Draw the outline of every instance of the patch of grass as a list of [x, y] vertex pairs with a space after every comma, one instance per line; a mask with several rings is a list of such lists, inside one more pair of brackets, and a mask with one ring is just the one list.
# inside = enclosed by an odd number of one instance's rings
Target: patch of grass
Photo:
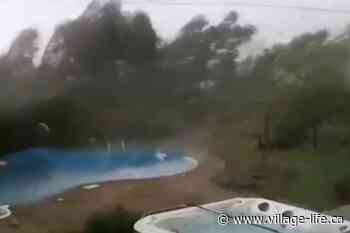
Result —
[[350, 164], [350, 161], [347, 155], [337, 151], [332, 154], [319, 152], [291, 151], [293, 152], [287, 152], [283, 155], [291, 166], [299, 167], [298, 171], [299, 175], [294, 181], [284, 187], [286, 199], [303, 204], [308, 207], [322, 210], [325, 209], [329, 209], [337, 207], [340, 203], [335, 191], [335, 185], [345, 176], [349, 174], [348, 168]]
[[289, 150], [277, 151], [259, 151], [257, 148], [257, 139], [250, 136], [250, 132], [259, 131], [259, 129], [251, 124], [245, 124], [236, 119], [235, 123], [230, 125], [224, 124], [226, 126], [215, 130], [214, 136], [215, 140], [210, 147], [210, 153], [218, 155], [225, 160], [226, 168], [215, 180], [220, 185], [244, 195], [248, 192], [254, 195], [260, 196], [276, 200], [280, 200], [313, 209], [321, 210], [332, 209], [344, 203], [344, 196], [349, 197], [350, 203], [350, 172], [349, 168], [350, 164], [350, 160], [346, 147], [336, 148], [321, 147], [316, 151], [304, 148]]

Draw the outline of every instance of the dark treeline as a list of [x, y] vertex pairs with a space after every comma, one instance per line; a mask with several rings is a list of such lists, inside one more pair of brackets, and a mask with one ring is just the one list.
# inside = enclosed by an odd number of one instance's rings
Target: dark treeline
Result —
[[301, 35], [284, 44], [278, 44], [254, 58], [248, 58], [237, 64], [236, 72], [229, 83], [225, 85], [215, 97], [217, 105], [223, 107], [218, 112], [210, 151], [222, 157], [225, 162], [225, 169], [216, 179], [217, 183], [234, 191], [239, 190], [278, 200], [285, 200], [318, 209], [333, 208], [337, 205], [348, 203], [350, 195], [348, 166], [349, 162], [349, 140], [350, 134], [349, 113], [350, 94], [349, 83], [350, 39], [348, 31], [335, 38], [325, 30]]
[[[151, 138], [172, 135], [186, 128], [196, 125], [207, 116], [209, 104], [216, 90], [215, 86], [223, 85], [235, 71], [235, 60], [238, 55], [237, 49], [239, 45], [249, 40], [255, 30], [252, 26], [244, 27], [236, 24], [238, 16], [235, 12], [230, 13], [219, 25], [211, 26], [203, 16], [196, 17], [183, 28], [176, 40], [170, 43], [164, 43], [157, 35], [147, 15], [141, 11], [130, 15], [121, 11], [119, 5], [112, 1], [102, 7], [96, 2], [92, 2], [81, 16], [77, 19], [58, 26], [45, 51], [39, 68], [32, 63], [38, 49], [36, 42], [39, 34], [33, 29], [25, 30], [17, 37], [8, 53], [2, 56], [0, 64], [1, 81], [3, 87], [1, 108], [2, 112], [1, 131], [2, 142], [1, 146], [3, 151], [16, 150], [34, 146], [75, 146], [87, 144], [89, 136], [100, 140], [115, 138]], [[43, 127], [43, 123], [48, 126], [49, 130]]]
[[[241, 62], [237, 62], [239, 46], [249, 41], [256, 32], [255, 26], [237, 24], [238, 14], [231, 11], [218, 25], [210, 25], [204, 16], [197, 16], [184, 26], [174, 41], [165, 44], [157, 35], [147, 14], [140, 12], [129, 14], [122, 12], [119, 5], [112, 1], [103, 6], [93, 1], [80, 17], [58, 26], [45, 50], [40, 67], [34, 67], [33, 60], [37, 52], [38, 33], [33, 29], [24, 30], [14, 41], [8, 53], [0, 58], [0, 80], [2, 88], [0, 99], [1, 119], [0, 123], [1, 151], [12, 151], [35, 146], [77, 146], [87, 144], [90, 136], [100, 140], [122, 138], [156, 138], [175, 134], [183, 129], [197, 126], [209, 119], [217, 119], [219, 123], [230, 124], [230, 117], [238, 112], [242, 114], [255, 112], [261, 123], [261, 130], [256, 133], [261, 147], [281, 148], [298, 146], [312, 142], [315, 148], [319, 145], [319, 136], [324, 130], [347, 125], [347, 103], [349, 92], [347, 87], [349, 40], [346, 33], [340, 38], [331, 41], [326, 31], [302, 35], [283, 45], [277, 45], [255, 58], [250, 57]], [[340, 143], [348, 143], [348, 131], [344, 130], [339, 133]]]
[[285, 45], [277, 45], [265, 52], [252, 62], [254, 63], [251, 69], [245, 73], [247, 84], [255, 97], [253, 106], [260, 111], [261, 123], [262, 145], [275, 148], [292, 148], [310, 145], [316, 150], [321, 144], [320, 137], [328, 145], [332, 144], [338, 146], [348, 144], [350, 129], [347, 120], [349, 116], [348, 106], [350, 98], [350, 92], [348, 80], [349, 71], [348, 66], [350, 55], [348, 34], [344, 34], [336, 39], [331, 39], [326, 31], [320, 31], [315, 33], [305, 34], [295, 38], [289, 43]]

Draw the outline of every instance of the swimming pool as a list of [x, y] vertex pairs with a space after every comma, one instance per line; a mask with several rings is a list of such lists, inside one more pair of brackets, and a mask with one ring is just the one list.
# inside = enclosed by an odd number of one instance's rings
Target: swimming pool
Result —
[[309, 224], [311, 223], [299, 224], [296, 226], [280, 224], [228, 224], [224, 225], [218, 223], [218, 217], [223, 213], [230, 216], [270, 216], [287, 213], [291, 216], [313, 216], [311, 215], [320, 216], [330, 219], [330, 216], [322, 215], [318, 213], [300, 208], [268, 200], [256, 198], [237, 198], [209, 204], [202, 206], [189, 207], [148, 216], [138, 221], [134, 227], [137, 233], [293, 233], [350, 233], [350, 222], [345, 221], [339, 224]]
[[23, 204], [29, 204], [71, 188], [86, 184], [96, 183], [117, 180], [133, 179], [154, 178], [164, 176], [169, 176], [186, 172], [196, 167], [196, 161], [177, 152], [167, 154], [151, 151], [144, 151], [110, 152], [112, 153], [93, 151], [95, 152], [79, 151], [65, 151], [50, 149], [31, 149], [19, 153], [11, 154], [1, 158], [2, 161], [6, 161], [6, 166], [0, 167], [0, 204], [8, 204], [12, 205]]

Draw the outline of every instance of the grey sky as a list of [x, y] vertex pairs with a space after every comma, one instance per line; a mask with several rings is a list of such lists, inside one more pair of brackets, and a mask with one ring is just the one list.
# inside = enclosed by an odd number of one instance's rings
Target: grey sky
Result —
[[[240, 14], [240, 23], [248, 23], [258, 26], [259, 33], [255, 37], [254, 42], [245, 49], [253, 50], [257, 47], [264, 46], [268, 46], [278, 41], [287, 41], [293, 36], [308, 31], [313, 31], [324, 28], [328, 29], [333, 32], [340, 32], [350, 21], [350, 14], [339, 14], [280, 9], [256, 8], [219, 4], [225, 2], [231, 2], [236, 0], [125, 0], [123, 4], [123, 10], [144, 10], [150, 15], [156, 29], [161, 36], [168, 39], [173, 38], [178, 30], [196, 14], [203, 14], [207, 15], [210, 21], [214, 23], [218, 22], [225, 14], [231, 10], [237, 10]], [[77, 17], [86, 7], [91, 0], [1, 0], [0, 5], [0, 52], [5, 52], [8, 48], [10, 43], [19, 31], [27, 27], [37, 27], [42, 34], [42, 44], [46, 43], [51, 35], [56, 24]], [[350, 0], [286, 0], [282, 1], [278, 0], [243, 0], [240, 2], [259, 3], [265, 3], [283, 5], [296, 5], [326, 8], [345, 9], [350, 9]], [[151, 1], [192, 2], [194, 6], [175, 6], [157, 5]], [[128, 5], [127, 1], [145, 1], [149, 3]], [[200, 2], [215, 2], [215, 5], [201, 5]]]

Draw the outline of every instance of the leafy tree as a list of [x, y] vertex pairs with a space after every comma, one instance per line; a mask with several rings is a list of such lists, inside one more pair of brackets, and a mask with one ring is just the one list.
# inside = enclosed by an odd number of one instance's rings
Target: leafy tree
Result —
[[190, 22], [185, 25], [181, 30], [181, 35], [184, 37], [190, 37], [197, 33], [201, 33], [203, 31], [204, 27], [208, 25], [209, 23], [205, 16], [203, 15], [197, 15], [190, 20]]
[[318, 147], [318, 134], [323, 125], [328, 121], [337, 117], [338, 121], [346, 114], [346, 101], [349, 97], [349, 92], [347, 86], [347, 61], [349, 58], [349, 50], [343, 43], [327, 41], [328, 32], [324, 31], [320, 31], [313, 34], [308, 34], [302, 35], [292, 40], [289, 44], [276, 46], [272, 49], [267, 51], [256, 60], [255, 65], [250, 74], [256, 84], [261, 82], [260, 90], [266, 90], [265, 98], [263, 102], [266, 107], [266, 111], [274, 118], [274, 144], [281, 146], [296, 146], [305, 143], [311, 130], [312, 134], [312, 141], [314, 148]]

